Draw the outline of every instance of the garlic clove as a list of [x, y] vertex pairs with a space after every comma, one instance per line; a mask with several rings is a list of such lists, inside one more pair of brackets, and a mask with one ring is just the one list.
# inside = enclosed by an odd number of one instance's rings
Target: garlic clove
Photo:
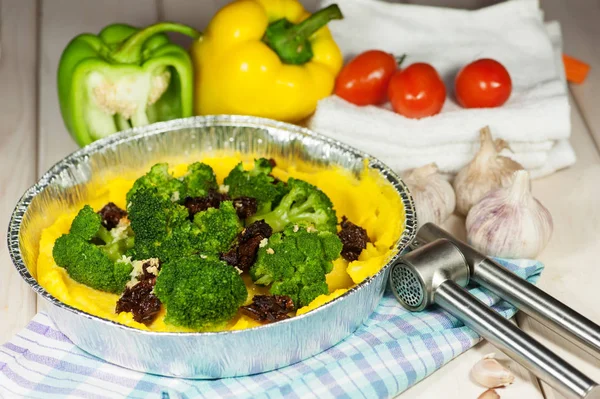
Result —
[[492, 138], [490, 129], [487, 126], [480, 130], [480, 148], [473, 160], [458, 173], [454, 180], [453, 185], [456, 195], [456, 210], [461, 214], [466, 216], [472, 206], [491, 190], [511, 185], [514, 171], [524, 169], [520, 164], [505, 156], [499, 155], [500, 151], [509, 148], [507, 143], [503, 140], [498, 139], [494, 142]]
[[488, 389], [480, 395], [479, 394], [478, 399], [499, 399], [501, 398], [499, 394], [493, 389]]
[[496, 359], [489, 357], [484, 357], [474, 365], [471, 371], [471, 375], [474, 380], [481, 385], [487, 388], [494, 388], [507, 386], [513, 383], [515, 378], [511, 371], [502, 366]]
[[526, 258], [533, 259], [543, 250], [550, 240], [553, 229], [553, 222], [549, 211], [537, 200], [531, 195], [528, 171], [516, 171], [512, 186], [495, 190], [487, 194], [470, 210], [466, 220], [467, 239], [470, 245], [487, 255], [508, 258]]
[[454, 191], [450, 183], [438, 172], [438, 168], [435, 162], [427, 165], [414, 169], [404, 174], [403, 179], [410, 191], [414, 199], [417, 216], [418, 229], [424, 224], [430, 222], [437, 224], [441, 224], [454, 212], [456, 201]]

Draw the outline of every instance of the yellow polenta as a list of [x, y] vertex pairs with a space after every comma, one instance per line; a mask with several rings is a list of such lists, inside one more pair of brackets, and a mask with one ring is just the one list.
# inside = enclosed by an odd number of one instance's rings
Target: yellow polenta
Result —
[[[280, 162], [272, 174], [282, 180], [293, 177], [307, 181], [322, 189], [332, 200], [339, 219], [344, 215], [352, 222], [366, 229], [371, 241], [358, 260], [350, 263], [341, 258], [335, 261], [333, 271], [327, 275], [327, 283], [332, 294], [328, 296], [322, 295], [298, 313], [304, 313], [315, 308], [340, 295], [347, 289], [376, 273], [395, 252], [394, 245], [402, 233], [405, 215], [401, 201], [393, 187], [376, 172], [365, 169], [359, 178], [340, 168], [320, 168], [301, 166], [288, 166]], [[115, 314], [114, 310], [118, 295], [95, 290], [72, 280], [63, 268], [56, 266], [52, 256], [53, 243], [60, 235], [68, 233], [71, 222], [78, 209], [73, 209], [57, 218], [53, 224], [42, 232], [37, 263], [37, 277], [40, 284], [55, 297], [65, 303], [94, 315], [140, 329], [156, 331], [191, 331], [164, 323], [164, 312], [149, 326], [135, 322], [130, 313]], [[125, 195], [135, 180], [117, 177], [98, 188], [88, 203], [97, 211], [110, 200], [125, 210]], [[232, 156], [201, 159], [213, 168], [220, 184], [241, 158]], [[257, 326], [258, 322], [239, 314], [228, 324], [227, 329], [242, 329]], [[255, 293], [267, 293], [266, 288], [255, 286], [248, 277], [243, 276], [249, 291], [248, 303]], [[174, 175], [179, 177], [185, 173], [187, 165], [181, 164], [172, 168]]]

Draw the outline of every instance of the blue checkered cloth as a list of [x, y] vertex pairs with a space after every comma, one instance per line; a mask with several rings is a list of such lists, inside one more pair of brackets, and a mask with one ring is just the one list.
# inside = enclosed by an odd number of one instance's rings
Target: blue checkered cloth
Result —
[[[458, 320], [442, 310], [435, 308], [419, 313], [411, 313], [401, 308], [391, 293], [387, 292], [373, 314], [356, 332], [334, 347], [309, 359], [281, 369], [252, 376], [214, 380], [190, 380], [161, 377], [128, 370], [105, 362], [77, 348], [56, 328], [44, 313], [37, 314], [26, 328], [0, 348], [0, 397], [11, 398], [151, 398], [169, 399], [222, 397], [227, 398], [387, 398], [395, 396], [426, 377], [479, 342], [481, 338]], [[521, 277], [535, 283], [544, 267], [541, 263], [533, 261], [499, 261]], [[485, 290], [474, 288], [470, 291], [505, 317], [511, 318], [517, 310]]]

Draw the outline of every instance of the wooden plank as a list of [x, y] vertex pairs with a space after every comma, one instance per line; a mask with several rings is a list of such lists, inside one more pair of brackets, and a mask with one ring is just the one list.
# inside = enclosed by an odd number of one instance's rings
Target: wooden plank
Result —
[[[554, 231], [550, 242], [539, 258], [547, 265], [540, 282], [540, 286], [559, 298], [567, 302], [577, 310], [600, 323], [600, 310], [597, 306], [596, 293], [598, 288], [594, 283], [600, 280], [600, 271], [597, 267], [597, 260], [600, 256], [600, 248], [597, 244], [600, 236], [600, 210], [597, 205], [600, 194], [600, 186], [590, 183], [600, 180], [600, 156], [578, 110], [574, 107], [571, 115], [573, 126], [571, 141], [577, 155], [577, 161], [575, 165], [545, 178], [533, 181], [533, 193], [549, 210], [553, 217]], [[574, 290], [579, 294], [573, 296]]]
[[161, 0], [161, 19], [186, 24], [202, 31], [207, 25], [217, 11], [229, 1], [217, 0], [204, 0], [200, 1], [194, 0]]
[[320, 0], [301, 0], [302, 4], [303, 4], [307, 11], [312, 12], [316, 11], [319, 7]]
[[27, 188], [35, 182], [36, 174], [36, 113], [37, 39], [37, 8], [35, 0], [25, 0], [19, 3], [5, 1], [0, 3], [0, 36], [2, 40], [2, 54], [0, 60], [0, 85], [2, 92], [0, 99], [0, 138], [0, 159], [2, 170], [0, 177], [0, 255], [0, 319], [3, 323], [0, 327], [0, 344], [9, 339], [27, 323], [35, 313], [36, 309], [35, 295], [17, 273], [9, 257], [6, 242], [6, 227], [16, 202]]
[[577, 105], [580, 109], [587, 124], [595, 140], [596, 145], [600, 150], [600, 113], [596, 112], [600, 104], [598, 93], [600, 89], [600, 54], [597, 50], [597, 39], [600, 35], [600, 25], [598, 21], [600, 17], [600, 1], [585, 1], [569, 2], [561, 0], [542, 0], [542, 5], [547, 20], [557, 20], [561, 23], [565, 53], [580, 59], [590, 64], [591, 68], [586, 81], [581, 85], [571, 84], [570, 87]]
[[[129, 0], [125, 3], [120, 0], [104, 0], [100, 2], [91, 0], [47, 0], [42, 2], [42, 18], [40, 50], [41, 54], [41, 61], [39, 74], [40, 96], [38, 173], [43, 173], [55, 163], [78, 148], [64, 126], [60, 112], [57, 94], [56, 76], [58, 63], [63, 50], [71, 39], [80, 33], [87, 32], [97, 33], [106, 25], [118, 22], [128, 23], [137, 26], [144, 26], [156, 22], [158, 18], [158, 6], [155, 0]], [[38, 301], [38, 305], [43, 308], [44, 301]]]

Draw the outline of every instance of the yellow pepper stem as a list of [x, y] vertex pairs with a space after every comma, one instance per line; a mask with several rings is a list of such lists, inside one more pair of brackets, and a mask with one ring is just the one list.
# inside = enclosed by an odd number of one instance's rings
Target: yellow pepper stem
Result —
[[284, 63], [293, 64], [303, 64], [311, 60], [313, 56], [311, 45], [309, 39], [315, 32], [327, 24], [329, 21], [343, 18], [341, 11], [335, 3], [318, 11], [305, 20], [298, 24], [293, 24], [285, 19], [280, 19], [270, 24], [265, 33], [264, 41], [275, 51]]

